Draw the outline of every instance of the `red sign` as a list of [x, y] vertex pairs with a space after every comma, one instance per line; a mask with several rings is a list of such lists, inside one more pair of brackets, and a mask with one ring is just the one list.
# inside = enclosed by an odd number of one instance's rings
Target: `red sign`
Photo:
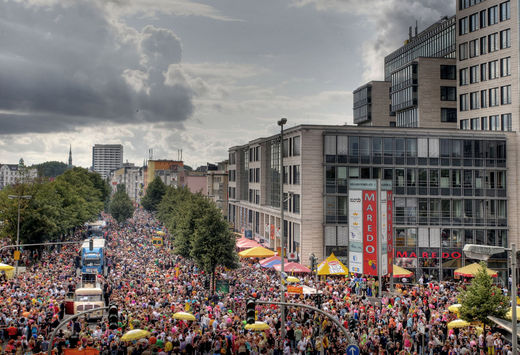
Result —
[[270, 226], [270, 236], [271, 240], [274, 240], [275, 238], [275, 226], [276, 225], [272, 224]]
[[363, 190], [363, 237], [364, 241], [363, 246], [363, 273], [367, 275], [378, 276], [377, 263], [377, 194], [375, 190]]
[[387, 253], [388, 267], [388, 271], [391, 275], [393, 272], [393, 222], [393, 210], [392, 191], [387, 191]]
[[[460, 259], [462, 256], [461, 252], [455, 251], [453, 252], [441, 252], [443, 253], [435, 252], [425, 252], [419, 253], [419, 257], [422, 258], [431, 258], [454, 259]], [[413, 252], [401, 251], [396, 251], [396, 257], [401, 258], [416, 258], [418, 257], [417, 253]]]
[[292, 286], [287, 286], [287, 291], [288, 293], [299, 294], [303, 294], [303, 289], [302, 287]]

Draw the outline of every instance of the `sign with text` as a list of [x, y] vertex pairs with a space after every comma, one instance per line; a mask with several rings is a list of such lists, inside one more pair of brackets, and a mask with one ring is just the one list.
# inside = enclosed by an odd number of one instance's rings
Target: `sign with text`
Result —
[[388, 265], [387, 269], [389, 273], [393, 273], [394, 246], [393, 235], [393, 195], [392, 191], [386, 191], [387, 195], [387, 259]]
[[363, 251], [363, 273], [367, 275], [378, 276], [378, 252], [377, 209], [377, 192], [373, 190], [363, 190], [363, 242], [364, 246]]
[[349, 258], [348, 267], [350, 272], [362, 274], [363, 272], [363, 225], [362, 218], [363, 214], [362, 205], [362, 190], [350, 190], [349, 193]]

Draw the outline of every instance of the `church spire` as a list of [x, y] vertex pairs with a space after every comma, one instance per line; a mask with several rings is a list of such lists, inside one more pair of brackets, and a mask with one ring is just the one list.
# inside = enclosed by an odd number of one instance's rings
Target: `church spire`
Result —
[[72, 157], [71, 146], [70, 144], [69, 151], [68, 166], [68, 168], [72, 168]]

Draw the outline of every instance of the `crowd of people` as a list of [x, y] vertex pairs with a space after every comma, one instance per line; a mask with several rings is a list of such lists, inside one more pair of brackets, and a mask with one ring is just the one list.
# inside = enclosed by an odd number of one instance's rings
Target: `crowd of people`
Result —
[[[263, 301], [279, 301], [279, 276], [273, 269], [263, 268], [254, 260], [243, 260], [241, 267], [235, 270], [218, 269], [218, 277], [229, 283], [229, 292], [209, 292], [209, 277], [192, 262], [175, 255], [167, 245], [157, 249], [151, 242], [152, 231], [159, 223], [144, 211], [137, 211], [132, 219], [121, 227], [107, 216], [107, 254], [109, 270], [106, 278], [98, 274], [110, 303], [116, 304], [120, 313], [118, 329], [109, 329], [107, 322], [88, 323], [85, 319], [70, 320], [51, 343], [51, 334], [64, 316], [64, 301], [68, 293], [79, 285], [81, 279], [74, 262], [79, 251], [77, 244], [41, 251], [24, 273], [9, 280], [0, 280], [0, 354], [40, 354], [52, 349], [60, 355], [69, 347], [98, 349], [101, 354], [252, 354], [344, 354], [349, 343], [358, 343], [362, 354], [511, 354], [511, 347], [497, 334], [471, 327], [448, 329], [447, 323], [457, 317], [448, 311], [448, 306], [457, 303], [458, 284], [445, 282], [396, 287], [396, 293], [385, 293], [383, 298], [376, 301], [367, 295], [366, 290], [376, 286], [368, 280], [338, 277], [317, 280], [310, 276], [301, 276], [301, 282], [317, 290], [320, 295], [287, 295], [290, 302], [298, 302], [320, 307], [334, 316], [349, 332], [348, 338], [330, 319], [301, 308], [286, 308], [285, 339], [281, 338], [280, 310], [278, 306], [256, 304], [257, 318], [270, 326], [266, 331], [245, 331], [246, 302], [251, 296]], [[135, 341], [121, 341], [122, 334], [132, 329], [147, 329], [151, 335]], [[176, 320], [171, 314], [184, 310], [194, 315], [195, 321]], [[80, 241], [85, 235], [79, 230], [73, 237]]]

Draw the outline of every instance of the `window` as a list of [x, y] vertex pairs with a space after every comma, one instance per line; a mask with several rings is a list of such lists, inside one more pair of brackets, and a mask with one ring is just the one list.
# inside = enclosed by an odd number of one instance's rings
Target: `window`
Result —
[[469, 57], [471, 58], [475, 57], [479, 55], [479, 39], [476, 39], [469, 42]]
[[298, 194], [294, 194], [292, 198], [293, 206], [293, 213], [299, 214], [300, 212], [300, 195]]
[[459, 60], [464, 60], [468, 58], [468, 43], [466, 42], [459, 45]]
[[478, 109], [480, 108], [479, 104], [479, 100], [480, 92], [478, 91], [476, 92], [471, 92], [470, 95], [470, 108], [471, 110]]
[[293, 184], [295, 185], [299, 185], [300, 183], [300, 166], [298, 165], [294, 165], [293, 168]]
[[461, 86], [466, 85], [468, 85], [468, 68], [462, 68], [464, 69], [460, 69], [459, 74], [459, 83]]
[[479, 14], [478, 12], [469, 16], [469, 31], [472, 32], [473, 32], [479, 29]]
[[509, 112], [508, 114], [503, 114], [501, 115], [502, 119], [502, 130], [505, 131], [512, 131], [512, 116]]
[[460, 129], [464, 130], [468, 130], [469, 128], [468, 119], [462, 119], [464, 120], [460, 120]]
[[487, 25], [487, 17], [486, 10], [482, 10], [481, 12], [480, 10], [480, 28], [485, 28]]
[[456, 66], [454, 65], [441, 65], [440, 68], [440, 78], [444, 80], [456, 80]]
[[482, 90], [481, 93], [481, 108], [487, 108], [487, 90]]
[[488, 52], [490, 53], [495, 51], [498, 50], [498, 33], [494, 33], [489, 35], [488, 36]]
[[498, 23], [498, 6], [493, 6], [488, 9], [488, 25], [493, 25]]
[[501, 86], [501, 105], [511, 104], [511, 85]]
[[480, 38], [480, 55], [483, 55], [487, 53], [487, 36], [485, 36]]
[[457, 112], [456, 108], [441, 108], [441, 122], [457, 122]]
[[489, 89], [489, 107], [499, 106], [498, 105], [498, 86], [497, 88], [493, 88]]
[[486, 117], [482, 117], [481, 120], [481, 130], [487, 130], [488, 128], [488, 118]]
[[477, 83], [479, 80], [479, 65], [475, 65], [475, 66], [470, 67], [470, 84]]
[[460, 111], [467, 111], [468, 109], [468, 94], [461, 94], [459, 99], [460, 99], [459, 105], [460, 103]]
[[504, 21], [510, 19], [510, 1], [507, 1], [500, 4], [500, 21]]
[[496, 60], [488, 63], [488, 71], [489, 75], [488, 76], [489, 80], [495, 79], [498, 78], [498, 74], [497, 67], [498, 61]]
[[511, 74], [510, 57], [508, 57], [500, 59], [500, 74], [502, 77], [506, 76], [510, 76]]
[[489, 129], [492, 130], [500, 130], [501, 128], [499, 122], [499, 116], [497, 115], [491, 115], [493, 116], [489, 116]]
[[299, 156], [300, 154], [301, 145], [300, 144], [300, 136], [297, 136], [293, 137], [293, 156]]
[[487, 63], [482, 63], [480, 67], [480, 81], [486, 81], [487, 79]]
[[500, 49], [502, 49], [509, 48], [511, 45], [511, 30], [509, 29], [505, 29], [507, 30], [500, 31]]
[[479, 130], [480, 126], [479, 118], [472, 118], [470, 121], [470, 129], [473, 130]]
[[459, 20], [459, 35], [463, 35], [468, 33], [469, 31], [469, 26], [468, 17], [464, 17]]
[[456, 101], [456, 87], [453, 87], [441, 86], [441, 101]]

